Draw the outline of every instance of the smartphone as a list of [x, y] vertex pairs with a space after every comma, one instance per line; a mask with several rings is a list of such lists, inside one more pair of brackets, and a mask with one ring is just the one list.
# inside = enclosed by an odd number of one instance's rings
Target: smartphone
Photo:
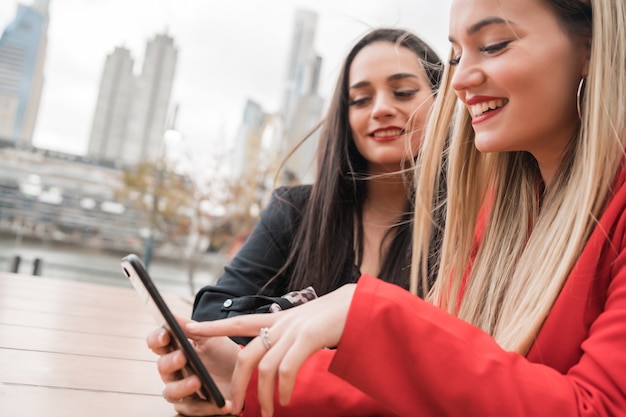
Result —
[[181, 349], [187, 358], [187, 364], [182, 375], [196, 374], [202, 382], [201, 388], [197, 394], [202, 398], [212, 402], [222, 408], [225, 404], [224, 398], [193, 347], [157, 289], [139, 257], [133, 253], [122, 258], [121, 262], [122, 270], [140, 296], [141, 300], [147, 307], [154, 317], [158, 324], [166, 328], [172, 336], [172, 350]]

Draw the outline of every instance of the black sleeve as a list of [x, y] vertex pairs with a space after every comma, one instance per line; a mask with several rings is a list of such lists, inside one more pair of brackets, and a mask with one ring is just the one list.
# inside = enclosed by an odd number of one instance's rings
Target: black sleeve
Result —
[[242, 314], [266, 312], [272, 303], [277, 302], [284, 308], [288, 308], [281, 296], [287, 292], [287, 279], [284, 275], [273, 281], [271, 285], [260, 294], [260, 289], [277, 273], [284, 264], [289, 254], [293, 238], [300, 223], [301, 213], [310, 193], [310, 186], [282, 187], [274, 191], [269, 205], [263, 210], [259, 221], [251, 234], [230, 264], [224, 268], [224, 272], [215, 285], [203, 287], [195, 297], [192, 318], [199, 321], [214, 320]]

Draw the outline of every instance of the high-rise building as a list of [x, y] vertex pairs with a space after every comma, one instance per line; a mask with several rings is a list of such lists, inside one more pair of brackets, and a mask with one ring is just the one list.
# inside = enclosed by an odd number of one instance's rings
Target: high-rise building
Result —
[[132, 70], [133, 61], [128, 50], [118, 47], [107, 58], [100, 85], [100, 89], [92, 126], [88, 155], [95, 159], [113, 161], [129, 165], [133, 165], [145, 160], [155, 160], [160, 157], [163, 147], [164, 134], [166, 129], [178, 52], [172, 37], [166, 34], [158, 34], [148, 42], [140, 73], [135, 76]]
[[120, 157], [120, 153], [123, 148], [131, 103], [133, 95], [134, 80], [133, 69], [134, 61], [129, 50], [123, 47], [117, 47], [107, 56], [99, 87], [99, 93], [93, 120], [87, 155], [95, 159], [110, 161], [117, 161]]
[[[318, 14], [312, 11], [299, 9], [296, 12], [290, 54], [288, 60], [286, 87], [282, 110], [285, 133], [284, 153], [288, 152], [295, 146], [302, 141], [309, 131], [322, 119], [323, 101], [318, 92], [320, 72], [323, 59], [315, 52], [314, 45]], [[300, 147], [288, 160], [285, 166], [289, 174], [294, 175], [300, 182], [310, 182], [313, 178], [315, 172], [314, 159], [318, 141], [317, 133], [305, 141]]]
[[232, 174], [234, 178], [246, 179], [256, 176], [256, 168], [260, 165], [258, 160], [262, 150], [262, 143], [263, 133], [268, 116], [263, 109], [260, 104], [248, 99], [244, 111], [242, 123], [238, 130], [236, 138], [236, 144], [233, 154]]
[[31, 146], [36, 122], [44, 79], [43, 70], [46, 55], [47, 41], [47, 32], [49, 20], [48, 8], [49, 0], [34, 0], [33, 6], [19, 5], [15, 19], [7, 26], [0, 39], [0, 137], [12, 141], [18, 146]]
[[127, 163], [134, 163], [146, 159], [154, 160], [160, 156], [168, 115], [178, 53], [173, 38], [166, 34], [158, 34], [147, 45], [141, 72], [138, 77], [134, 91], [126, 142], [122, 159]]

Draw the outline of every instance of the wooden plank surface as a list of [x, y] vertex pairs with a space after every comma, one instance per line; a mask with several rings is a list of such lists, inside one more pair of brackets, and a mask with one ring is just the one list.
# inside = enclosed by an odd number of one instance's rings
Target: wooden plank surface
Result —
[[[118, 317], [152, 323], [151, 317], [145, 311], [137, 295], [132, 288], [112, 287], [98, 284], [41, 277], [26, 276], [0, 272], [0, 307], [6, 307], [33, 311], [48, 312], [60, 310], [67, 314], [88, 314], [106, 317]], [[192, 300], [180, 297], [163, 294], [171, 310], [182, 315], [190, 315]]]
[[86, 333], [28, 327], [0, 324], [0, 348], [16, 350], [36, 351], [87, 356], [139, 360], [153, 360], [156, 356], [148, 349], [145, 339], [146, 334], [141, 337], [127, 337], [113, 336], [106, 334]]
[[[117, 416], [175, 416], [174, 408], [161, 397], [162, 384], [156, 368], [156, 356], [147, 347], [144, 339], [157, 326], [132, 288], [114, 287], [91, 283], [22, 275], [0, 272], [0, 416]], [[169, 306], [177, 314], [188, 318], [191, 311], [191, 300], [176, 296], [163, 294]]]
[[0, 416], [55, 417], [90, 417], [97, 416], [120, 417], [137, 417], [141, 416], [160, 417], [172, 417], [177, 416], [172, 406], [166, 403], [160, 395], [156, 396], [138, 395], [113, 392], [94, 392], [85, 390], [61, 389], [47, 387], [26, 385], [16, 385], [0, 383]]
[[84, 333], [105, 334], [113, 336], [136, 337], [143, 337], [155, 328], [153, 318], [147, 315], [141, 318], [137, 318], [133, 321], [125, 317], [106, 317], [68, 314], [55, 312], [44, 312], [24, 309], [24, 304], [18, 309], [0, 307], [0, 324], [13, 325], [28, 328], [34, 328], [51, 329], [61, 331], [80, 332]]
[[0, 362], [0, 378], [3, 383], [25, 385], [31, 385], [70, 389], [138, 394], [160, 395], [163, 385], [158, 374], [154, 361], [123, 360], [116, 358], [85, 356], [77, 354], [70, 355], [46, 352], [6, 349], [1, 351]]

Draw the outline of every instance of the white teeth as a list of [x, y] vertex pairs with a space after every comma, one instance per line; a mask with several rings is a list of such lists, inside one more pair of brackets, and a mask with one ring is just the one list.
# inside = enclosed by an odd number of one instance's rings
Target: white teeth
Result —
[[509, 101], [505, 99], [496, 99], [498, 100], [493, 100], [486, 102], [479, 103], [468, 106], [470, 113], [472, 117], [476, 117], [481, 115], [490, 110], [494, 110], [505, 105]]
[[397, 136], [401, 135], [402, 131], [401, 129], [390, 129], [388, 130], [384, 130], [378, 131], [373, 133], [372, 136], [377, 137], [382, 137]]

